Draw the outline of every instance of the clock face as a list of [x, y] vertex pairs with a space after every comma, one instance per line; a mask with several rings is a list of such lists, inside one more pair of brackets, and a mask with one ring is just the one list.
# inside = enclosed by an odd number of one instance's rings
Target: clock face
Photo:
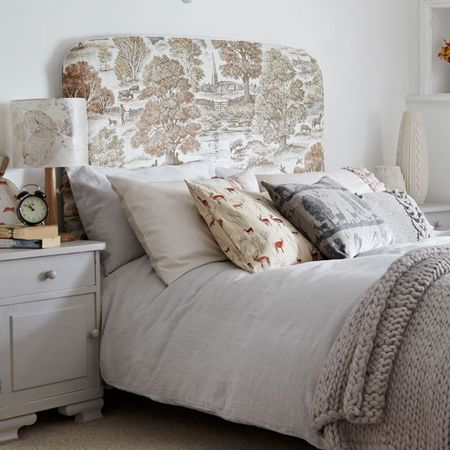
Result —
[[35, 225], [40, 223], [44, 221], [48, 213], [48, 208], [47, 204], [43, 198], [34, 195], [30, 195], [23, 199], [20, 203], [18, 208], [20, 215], [24, 222], [31, 225]]

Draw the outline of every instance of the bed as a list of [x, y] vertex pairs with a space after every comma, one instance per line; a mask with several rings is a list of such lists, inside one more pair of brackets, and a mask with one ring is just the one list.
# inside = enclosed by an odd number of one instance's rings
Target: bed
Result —
[[[150, 268], [146, 256], [125, 265], [103, 281], [103, 334], [101, 350], [101, 370], [107, 384], [165, 403], [180, 405], [218, 415], [228, 420], [262, 427], [302, 438], [319, 448], [324, 448], [324, 444], [312, 428], [312, 412], [314, 394], [319, 374], [333, 343], [353, 308], [363, 294], [400, 255], [415, 247], [409, 243], [380, 250], [375, 254], [347, 260], [315, 262], [257, 275], [248, 274], [229, 263], [218, 263], [194, 270], [167, 288]], [[419, 245], [450, 245], [450, 237], [440, 236]]]
[[[103, 279], [103, 322], [100, 365], [104, 381], [114, 387], [148, 397], [156, 401], [188, 407], [217, 415], [231, 421], [254, 425], [302, 438], [319, 448], [331, 448], [317, 424], [315, 392], [323, 369], [338, 337], [363, 296], [401, 256], [418, 249], [450, 246], [450, 236], [437, 236], [419, 243], [397, 244], [364, 253], [353, 259], [315, 261], [251, 275], [228, 261], [212, 262], [190, 270], [167, 286], [154, 271], [147, 255], [138, 253]], [[116, 167], [157, 166], [203, 159], [231, 168], [256, 172], [300, 173], [324, 170], [324, 156], [322, 144], [323, 97], [322, 78], [316, 61], [303, 51], [251, 43], [197, 39], [127, 36], [83, 41], [69, 52], [64, 65], [64, 94], [89, 96], [90, 154], [92, 164]], [[293, 81], [301, 81], [303, 110], [292, 115], [290, 128], [280, 140], [264, 129], [271, 129], [270, 116], [258, 111], [265, 108], [262, 92], [275, 88], [280, 67], [290, 73]], [[190, 104], [177, 106], [186, 110], [185, 122], [177, 126], [184, 131], [181, 146], [165, 135], [158, 134], [165, 97], [158, 89], [165, 77], [158, 76], [157, 65], [179, 75], [176, 88]], [[241, 56], [246, 50], [253, 63], [247, 75], [236, 71], [236, 48]], [[142, 121], [149, 109], [158, 112], [146, 118], [146, 124], [155, 130], [146, 134]], [[142, 78], [139, 73], [146, 65], [151, 67]], [[90, 79], [90, 89], [78, 80]], [[134, 66], [130, 64], [130, 53], [134, 55]], [[146, 90], [152, 100], [140, 94]], [[294, 89], [291, 95], [301, 95]]]

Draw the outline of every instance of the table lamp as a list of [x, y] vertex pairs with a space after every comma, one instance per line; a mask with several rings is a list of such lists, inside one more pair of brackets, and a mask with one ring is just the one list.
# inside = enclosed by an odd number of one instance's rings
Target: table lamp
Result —
[[12, 165], [16, 168], [45, 168], [45, 191], [49, 208], [49, 213], [45, 222], [49, 225], [58, 225], [56, 190], [56, 181], [55, 168], [84, 165], [88, 165], [88, 127], [86, 102], [84, 98], [54, 98], [52, 99], [39, 99], [15, 100], [10, 103], [11, 111], [12, 141]]

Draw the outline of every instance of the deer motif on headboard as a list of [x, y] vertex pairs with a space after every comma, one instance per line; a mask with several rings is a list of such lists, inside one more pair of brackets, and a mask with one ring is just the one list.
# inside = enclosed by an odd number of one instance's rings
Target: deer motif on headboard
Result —
[[199, 159], [210, 159], [219, 165], [263, 172], [273, 171], [292, 172], [324, 170], [323, 141], [323, 90], [322, 75], [316, 60], [303, 51], [298, 49], [241, 41], [135, 36], [118, 36], [83, 41], [70, 50], [65, 60], [63, 72], [63, 92], [65, 97], [85, 97], [88, 105], [90, 162], [94, 165], [117, 167], [147, 166], [165, 164], [176, 164]]

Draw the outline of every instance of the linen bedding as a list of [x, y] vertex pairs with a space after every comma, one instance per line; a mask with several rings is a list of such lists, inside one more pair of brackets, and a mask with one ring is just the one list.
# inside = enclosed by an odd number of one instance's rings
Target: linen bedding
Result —
[[443, 236], [412, 244], [401, 244], [374, 251], [354, 259], [317, 261], [258, 274], [250, 274], [233, 266], [230, 262], [212, 263], [191, 271], [166, 288], [150, 267], [146, 255], [121, 268], [104, 280], [103, 303], [103, 335], [101, 347], [101, 369], [103, 378], [110, 385], [166, 403], [180, 405], [215, 414], [231, 421], [255, 425], [302, 438], [319, 448], [324, 448], [324, 442], [312, 428], [314, 396], [319, 376], [334, 342], [353, 308], [371, 285], [379, 279], [399, 256], [414, 248], [450, 244], [450, 237]]

